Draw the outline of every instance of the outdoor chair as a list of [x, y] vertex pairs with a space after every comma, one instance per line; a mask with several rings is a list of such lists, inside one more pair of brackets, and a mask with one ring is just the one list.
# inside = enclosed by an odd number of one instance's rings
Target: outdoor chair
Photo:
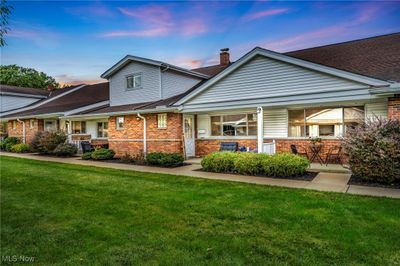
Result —
[[91, 145], [89, 141], [82, 141], [81, 143], [82, 151], [83, 153], [90, 152], [94, 151], [94, 149]]
[[238, 149], [238, 142], [221, 142], [220, 147], [220, 151], [227, 151], [236, 152]]
[[334, 162], [336, 162], [342, 164], [342, 158], [341, 160], [342, 151], [342, 147], [340, 146], [334, 146], [330, 148], [329, 148], [325, 161], [325, 163], [327, 166], [329, 161]]
[[309, 156], [306, 150], [304, 148], [304, 151], [300, 151], [298, 150], [296, 145], [295, 144], [291, 144], [290, 147], [293, 154], [304, 156], [308, 159], [309, 159]]

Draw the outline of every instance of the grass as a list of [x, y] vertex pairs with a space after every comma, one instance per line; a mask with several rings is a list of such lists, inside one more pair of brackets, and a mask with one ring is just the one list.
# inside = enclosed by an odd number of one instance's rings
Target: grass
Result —
[[105, 264], [114, 265], [147, 264], [182, 265], [229, 264], [316, 265], [347, 264], [391, 265], [400, 264], [400, 200], [358, 196], [228, 182], [197, 179], [188, 177], [117, 170], [37, 161], [1, 156], [1, 256], [25, 255], [35, 257], [35, 264]]

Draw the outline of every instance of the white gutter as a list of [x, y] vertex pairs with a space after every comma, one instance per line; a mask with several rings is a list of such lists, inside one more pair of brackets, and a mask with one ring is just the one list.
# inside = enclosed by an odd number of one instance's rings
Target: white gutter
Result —
[[25, 121], [23, 121], [19, 119], [16, 120], [21, 123], [22, 123], [22, 128], [23, 126], [22, 130], [23, 138], [23, 142], [25, 145], [26, 141], [26, 132], [25, 125]]
[[139, 113], [137, 113], [137, 117], [138, 117], [143, 120], [143, 149], [144, 156], [146, 157], [147, 153], [147, 140], [146, 131], [147, 127], [146, 118], [144, 117]]
[[21, 93], [7, 92], [0, 92], [0, 95], [14, 96], [28, 98], [35, 98], [44, 99], [48, 97], [44, 95], [25, 94]]
[[370, 94], [379, 95], [385, 95], [389, 94], [400, 93], [400, 83], [392, 83], [394, 84], [390, 84], [390, 86], [388, 86], [376, 88], [369, 89]]

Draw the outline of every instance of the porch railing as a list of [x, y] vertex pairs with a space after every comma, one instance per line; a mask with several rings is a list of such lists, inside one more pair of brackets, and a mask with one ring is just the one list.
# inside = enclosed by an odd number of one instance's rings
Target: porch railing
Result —
[[261, 152], [272, 155], [276, 153], [276, 144], [274, 139], [272, 142], [267, 143], [263, 143], [263, 151]]

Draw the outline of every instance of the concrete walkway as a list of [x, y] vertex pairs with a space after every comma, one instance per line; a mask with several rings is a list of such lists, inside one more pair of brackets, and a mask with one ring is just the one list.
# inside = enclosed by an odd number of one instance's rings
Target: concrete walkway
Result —
[[202, 167], [197, 163], [186, 166], [175, 168], [162, 168], [158, 167], [116, 163], [112, 163], [97, 161], [89, 161], [81, 160], [80, 157], [62, 158], [34, 155], [36, 154], [18, 154], [1, 152], [0, 155], [44, 161], [67, 163], [81, 165], [136, 171], [168, 174], [188, 176], [207, 179], [233, 181], [263, 185], [280, 186], [285, 187], [309, 189], [324, 191], [348, 193], [353, 194], [374, 196], [400, 198], [400, 189], [381, 188], [349, 185], [347, 183], [350, 178], [350, 173], [334, 173], [320, 172], [312, 181], [292, 180], [273, 178], [250, 176], [246, 176], [230, 174], [224, 174], [196, 171]]

